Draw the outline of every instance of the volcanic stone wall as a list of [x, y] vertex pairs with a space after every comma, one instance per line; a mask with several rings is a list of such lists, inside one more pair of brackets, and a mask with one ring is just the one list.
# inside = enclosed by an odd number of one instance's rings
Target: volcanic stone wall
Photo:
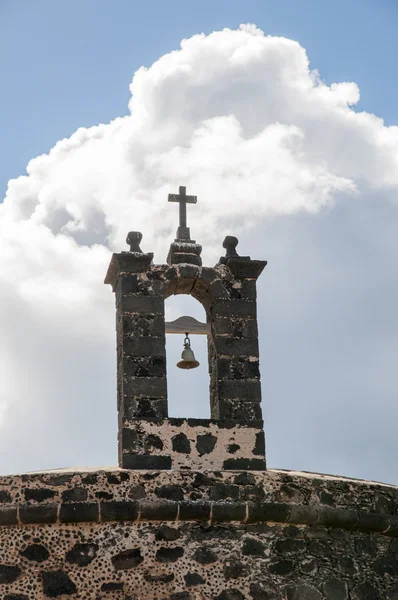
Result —
[[186, 600], [203, 599], [226, 600], [396, 600], [398, 596], [398, 489], [392, 486], [321, 476], [277, 471], [257, 472], [137, 471], [113, 469], [94, 471], [41, 473], [0, 478], [0, 599], [5, 600], [39, 600], [50, 598], [85, 600]]

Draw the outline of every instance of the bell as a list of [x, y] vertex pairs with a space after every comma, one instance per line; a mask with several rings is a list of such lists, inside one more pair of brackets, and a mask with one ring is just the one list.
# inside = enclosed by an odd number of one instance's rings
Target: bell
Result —
[[196, 360], [193, 352], [190, 345], [190, 340], [187, 332], [184, 341], [184, 349], [181, 356], [181, 360], [177, 363], [177, 367], [189, 370], [198, 367], [200, 363]]

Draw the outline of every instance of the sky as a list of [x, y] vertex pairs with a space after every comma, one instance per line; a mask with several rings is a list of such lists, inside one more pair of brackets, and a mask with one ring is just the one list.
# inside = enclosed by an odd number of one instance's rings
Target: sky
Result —
[[[216, 264], [225, 234], [239, 237], [238, 252], [269, 262], [258, 283], [258, 299], [263, 403], [269, 467], [337, 474], [398, 484], [396, 422], [398, 418], [398, 331], [396, 311], [398, 296], [398, 85], [395, 36], [398, 10], [393, 1], [338, 0], [332, 4], [315, 0], [186, 2], [74, 1], [67, 2], [0, 0], [0, 138], [0, 341], [0, 474], [75, 466], [116, 465], [116, 423], [114, 297], [103, 281], [112, 251], [125, 250], [126, 231], [142, 230], [144, 251], [153, 251], [157, 263], [164, 263], [177, 225], [177, 207], [167, 204], [167, 195], [183, 185], [199, 199], [188, 215], [192, 236], [202, 244], [205, 265]], [[167, 340], [169, 407], [171, 416], [209, 416], [205, 338], [196, 335], [191, 344], [202, 366], [188, 374], [175, 368], [183, 345], [178, 335]], [[173, 297], [166, 304], [168, 318], [188, 314], [204, 319], [202, 307], [189, 297]]]

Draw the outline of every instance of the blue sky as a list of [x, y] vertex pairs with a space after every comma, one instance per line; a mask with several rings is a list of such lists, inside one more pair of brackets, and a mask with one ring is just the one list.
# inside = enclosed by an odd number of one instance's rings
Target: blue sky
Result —
[[[371, 115], [381, 117], [387, 126], [398, 125], [397, 8], [393, 0], [215, 1], [209, 2], [102, 0], [0, 0], [0, 67], [2, 78], [0, 101], [0, 199], [5, 195], [8, 181], [24, 174], [27, 163], [82, 127], [105, 126], [79, 134], [31, 166], [31, 176], [12, 183], [0, 214], [0, 473], [79, 465], [116, 464], [116, 441], [114, 318], [112, 293], [102, 283], [112, 250], [122, 250], [127, 229], [143, 230], [143, 247], [163, 263], [176, 226], [176, 211], [167, 206], [166, 195], [185, 183], [200, 200], [189, 216], [192, 234], [204, 247], [204, 264], [213, 264], [220, 254], [222, 239], [228, 233], [240, 237], [239, 252], [270, 261], [259, 283], [261, 365], [269, 464], [276, 467], [328, 472], [398, 483], [395, 460], [398, 450], [396, 431], [398, 383], [395, 373], [398, 360], [397, 284], [398, 224], [398, 134]], [[194, 345], [203, 370], [190, 374], [190, 417], [208, 412], [204, 339]], [[188, 408], [180, 374], [174, 367], [181, 351], [180, 340], [168, 340], [170, 408], [181, 417]], [[267, 40], [248, 30], [209, 35], [226, 27], [236, 30], [241, 23], [253, 23], [267, 35], [299, 41]], [[200, 306], [174, 298], [169, 307], [174, 318], [187, 310], [202, 319]], [[150, 65], [165, 57], [133, 83], [133, 116], [109, 124], [112, 120], [129, 114], [130, 84], [137, 68]], [[303, 47], [325, 86], [308, 76]], [[204, 32], [206, 41], [192, 41], [177, 54], [182, 39]]]
[[241, 23], [253, 22], [267, 34], [288, 37], [298, 41], [306, 48], [312, 67], [318, 69], [326, 82], [341, 81], [355, 81], [361, 89], [361, 100], [358, 109], [376, 113], [384, 118], [387, 124], [398, 124], [398, 42], [396, 34], [398, 23], [398, 5], [392, 0], [335, 0], [331, 2], [315, 0], [203, 0], [199, 3], [179, 0], [138, 2], [133, 0], [70, 0], [66, 2], [55, 2], [51, 0], [0, 0], [0, 70], [2, 78], [2, 93], [0, 99], [0, 188], [4, 193], [8, 179], [24, 173], [27, 162], [33, 157], [49, 150], [57, 140], [70, 135], [80, 126], [90, 126], [126, 114], [129, 96], [127, 85], [136, 69], [143, 65], [148, 66], [163, 54], [177, 48], [181, 40], [199, 32], [209, 33], [224, 27], [236, 28]]

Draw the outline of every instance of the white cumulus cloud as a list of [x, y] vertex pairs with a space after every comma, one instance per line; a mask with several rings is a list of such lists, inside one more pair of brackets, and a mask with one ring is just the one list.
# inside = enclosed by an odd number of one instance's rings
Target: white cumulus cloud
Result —
[[[199, 204], [188, 211], [192, 236], [204, 245], [204, 262], [216, 260], [224, 233], [247, 234], [245, 253], [267, 252], [263, 235], [271, 220], [303, 214], [319, 214], [336, 203], [357, 204], [362, 195], [376, 203], [396, 199], [398, 188], [398, 127], [388, 127], [375, 115], [354, 110], [360, 95], [356, 83], [338, 82], [328, 86], [310, 66], [304, 47], [292, 40], [266, 35], [253, 25], [245, 25], [236, 30], [224, 30], [183, 40], [179, 49], [161, 57], [153, 66], [136, 71], [131, 86], [130, 115], [89, 129], [82, 128], [27, 165], [27, 175], [10, 181], [4, 202], [0, 206], [0, 305], [1, 355], [6, 366], [1, 382], [0, 405], [8, 408], [0, 418], [0, 470], [7, 471], [88, 462], [115, 461], [114, 439], [106, 428], [108, 421], [115, 427], [113, 295], [102, 283], [111, 252], [124, 249], [127, 230], [143, 231], [143, 250], [155, 251], [155, 261], [164, 262], [177, 225], [176, 206], [167, 204], [167, 194], [186, 184], [188, 193], [198, 194]], [[45, 438], [51, 445], [51, 452], [40, 441]]]

